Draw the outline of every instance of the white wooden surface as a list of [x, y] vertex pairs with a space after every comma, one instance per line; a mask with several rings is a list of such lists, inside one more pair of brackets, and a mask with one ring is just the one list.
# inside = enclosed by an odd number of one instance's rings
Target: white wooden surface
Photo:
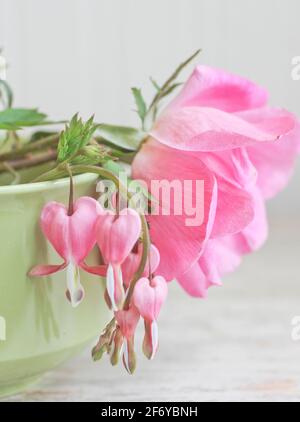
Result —
[[148, 362], [140, 356], [135, 376], [128, 376], [122, 367], [111, 368], [106, 360], [96, 364], [90, 361], [88, 351], [45, 377], [40, 384], [31, 387], [26, 393], [9, 399], [11, 401], [154, 401], [158, 400], [175, 401], [228, 401], [272, 400], [300, 401], [300, 342], [291, 340], [291, 319], [296, 315], [300, 315], [300, 277], [299, 273], [300, 219], [286, 223], [272, 223], [270, 239], [264, 249], [245, 260], [239, 271], [226, 279], [224, 287], [212, 289], [206, 301], [193, 300], [184, 295], [176, 285], [172, 286], [168, 302], [160, 321], [160, 350], [154, 362]]

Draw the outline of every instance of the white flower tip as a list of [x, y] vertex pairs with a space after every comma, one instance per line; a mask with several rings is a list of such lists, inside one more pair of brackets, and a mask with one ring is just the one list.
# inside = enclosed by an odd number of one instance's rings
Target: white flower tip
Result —
[[69, 290], [66, 291], [66, 296], [68, 300], [71, 304], [73, 308], [76, 308], [83, 300], [85, 296], [85, 292], [84, 292], [83, 288], [81, 288], [71, 294]]
[[126, 369], [129, 374], [130, 372], [129, 361], [129, 357], [127, 341], [125, 340], [123, 344], [123, 361], [125, 368]]
[[84, 299], [85, 293], [83, 288], [80, 282], [80, 277], [79, 268], [72, 262], [70, 262], [67, 267], [67, 288], [66, 295], [73, 308], [77, 307], [82, 301]]
[[107, 269], [106, 280], [106, 286], [108, 295], [111, 302], [112, 308], [112, 309], [114, 312], [118, 311], [118, 308], [115, 301], [115, 283], [114, 270], [111, 264], [109, 264]]
[[151, 360], [153, 360], [157, 351], [158, 347], [158, 326], [156, 321], [154, 319], [151, 324], [151, 333], [152, 349], [152, 353], [150, 359]]

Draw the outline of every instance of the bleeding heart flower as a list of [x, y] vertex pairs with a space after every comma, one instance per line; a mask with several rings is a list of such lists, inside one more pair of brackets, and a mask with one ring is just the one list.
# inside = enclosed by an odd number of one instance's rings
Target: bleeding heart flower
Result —
[[143, 345], [143, 349], [144, 353], [149, 359], [153, 359], [158, 347], [158, 332], [157, 319], [162, 306], [166, 300], [168, 289], [166, 280], [161, 276], [156, 276], [150, 280], [144, 276], [136, 283], [133, 294], [132, 301], [134, 305], [138, 310], [141, 316], [143, 317], [145, 325], [145, 335]]
[[131, 374], [134, 372], [136, 365], [136, 361], [134, 349], [134, 336], [137, 325], [139, 321], [140, 315], [138, 311], [135, 307], [131, 305], [128, 310], [120, 310], [115, 312], [115, 317], [119, 327], [117, 328], [114, 339], [114, 349], [112, 353], [112, 363], [114, 364], [118, 361], [118, 357], [121, 351], [123, 345], [123, 363], [127, 371]]
[[[123, 281], [126, 287], [128, 287], [135, 274], [138, 269], [142, 257], [143, 247], [142, 243], [139, 243], [136, 249], [131, 252], [123, 263], [122, 266]], [[158, 249], [151, 243], [150, 250], [150, 268], [149, 265], [149, 257], [146, 264], [143, 275], [144, 277], [148, 277], [151, 270], [151, 274], [154, 274], [159, 264], [160, 260], [160, 255]]]
[[64, 262], [59, 265], [42, 265], [34, 267], [29, 273], [29, 276], [36, 277], [47, 276], [67, 268], [67, 296], [73, 307], [75, 307], [83, 300], [84, 294], [84, 290], [80, 282], [79, 267], [87, 271], [88, 267], [84, 261], [87, 256], [93, 248], [96, 242], [95, 226], [97, 221], [98, 214], [102, 212], [100, 204], [92, 198], [88, 197], [82, 197], [74, 203], [73, 214], [69, 215], [66, 207], [62, 204], [55, 202], [50, 202], [43, 208], [40, 219], [41, 228], [44, 234], [59, 255], [63, 258]]
[[139, 214], [134, 209], [124, 208], [117, 215], [110, 211], [106, 211], [99, 215], [96, 227], [97, 242], [101, 251], [104, 261], [108, 265], [106, 277], [107, 290], [112, 306], [115, 311], [121, 306], [124, 296], [123, 280], [121, 266], [130, 253], [139, 238], [141, 230], [141, 222]]

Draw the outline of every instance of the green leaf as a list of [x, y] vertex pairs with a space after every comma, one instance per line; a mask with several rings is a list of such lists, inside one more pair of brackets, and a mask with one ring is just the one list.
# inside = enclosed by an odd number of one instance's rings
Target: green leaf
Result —
[[152, 84], [157, 91], [160, 91], [161, 88], [160, 87], [156, 81], [151, 77], [150, 76], [150, 80]]
[[[13, 99], [13, 93], [11, 88], [8, 83], [4, 80], [0, 79], [0, 98], [3, 99], [4, 99], [4, 104], [5, 108], [10, 108], [12, 107]], [[3, 94], [4, 92], [4, 96]]]
[[173, 73], [168, 79], [163, 86], [164, 88], [169, 87], [172, 82], [175, 81], [183, 69], [192, 61], [193, 61], [196, 56], [198, 56], [201, 51], [201, 49], [199, 49], [195, 52], [182, 63], [177, 67]]
[[163, 92], [161, 98], [163, 98], [169, 95], [177, 88], [183, 84], [184, 83], [175, 83], [171, 85], [170, 86], [170, 87], [164, 91], [164, 94]]
[[137, 112], [142, 122], [143, 124], [144, 122], [147, 111], [147, 107], [145, 101], [143, 97], [140, 89], [134, 87], [131, 89], [134, 97], [137, 108]]
[[97, 127], [97, 134], [106, 141], [111, 144], [117, 146], [126, 150], [133, 151], [137, 150], [140, 144], [145, 138], [147, 134], [141, 130], [129, 127], [117, 126], [105, 124], [99, 124]]
[[9, 108], [0, 112], [0, 129], [13, 130], [17, 130], [23, 127], [27, 127], [41, 125], [50, 123], [45, 120], [47, 116], [43, 113], [41, 113], [36, 109]]
[[155, 119], [158, 105], [161, 100], [172, 92], [177, 86], [178, 88], [178, 84], [175, 82], [181, 71], [199, 54], [201, 50], [200, 49], [191, 55], [191, 56], [178, 66], [168, 79], [165, 82], [157, 92], [154, 97], [150, 105], [148, 110], [148, 114], [153, 114], [153, 119]]
[[30, 142], [35, 142], [50, 136], [53, 135], [54, 135], [58, 132], [50, 131], [46, 131], [40, 130], [33, 133], [32, 134], [30, 138]]
[[201, 49], [199, 49], [189, 57], [175, 69], [175, 70], [162, 86], [161, 89], [161, 93], [164, 93], [177, 78], [183, 69], [201, 52]]
[[93, 115], [85, 124], [80, 117], [79, 119], [76, 113], [71, 120], [69, 124], [66, 125], [65, 130], [61, 132], [59, 141], [58, 146], [58, 161], [63, 162], [71, 159], [75, 157], [79, 150], [85, 146], [89, 142], [95, 131], [97, 127], [93, 121]]

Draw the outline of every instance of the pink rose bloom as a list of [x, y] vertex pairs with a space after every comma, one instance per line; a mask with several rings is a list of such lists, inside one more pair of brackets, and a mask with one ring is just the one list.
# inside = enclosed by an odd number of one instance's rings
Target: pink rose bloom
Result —
[[[158, 272], [168, 280], [176, 279], [189, 294], [200, 297], [206, 297], [208, 287], [221, 284], [223, 274], [234, 270], [239, 264], [243, 255], [257, 249], [264, 243], [268, 231], [264, 199], [270, 199], [286, 186], [292, 173], [296, 157], [300, 150], [300, 125], [294, 115], [282, 109], [272, 108], [267, 105], [268, 96], [264, 89], [249, 81], [223, 71], [198, 65], [179, 94], [166, 108], [150, 132], [150, 136], [136, 156], [133, 165], [133, 178], [145, 180], [150, 185], [151, 180], [203, 180], [205, 188], [204, 197], [204, 218], [200, 227], [186, 227], [186, 215], [178, 216], [149, 215], [151, 239], [160, 252], [161, 258]], [[188, 192], [191, 200], [195, 200], [193, 192]]]

